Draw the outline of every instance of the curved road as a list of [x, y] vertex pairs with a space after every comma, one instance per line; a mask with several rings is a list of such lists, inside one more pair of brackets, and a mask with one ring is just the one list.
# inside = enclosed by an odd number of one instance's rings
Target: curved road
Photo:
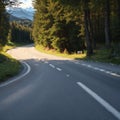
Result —
[[72, 60], [68, 59], [45, 54], [40, 52], [36, 51], [32, 45], [27, 45], [29, 46], [20, 47], [10, 50], [9, 53], [10, 54], [17, 59], [23, 62], [25, 67], [21, 74], [15, 77], [0, 85], [0, 120], [120, 120], [120, 66], [109, 64], [80, 61]]

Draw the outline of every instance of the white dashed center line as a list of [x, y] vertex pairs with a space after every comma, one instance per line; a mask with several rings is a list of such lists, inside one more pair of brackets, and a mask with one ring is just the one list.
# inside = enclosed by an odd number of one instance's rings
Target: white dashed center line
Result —
[[48, 64], [48, 61], [43, 62], [47, 64]]
[[66, 74], [66, 77], [70, 77], [70, 75], [68, 74]]
[[62, 69], [60, 68], [55, 68], [59, 71], [62, 71]]
[[100, 71], [105, 73], [116, 77], [120, 77], [120, 75], [116, 73], [111, 71], [107, 71], [107, 70], [96, 67], [95, 67], [91, 65], [77, 62], [73, 62], [76, 64], [79, 64], [86, 67], [93, 69], [97, 71]]
[[36, 63], [36, 64], [33, 65], [38, 66], [40, 65]]
[[51, 64], [49, 64], [50, 67], [55, 68], [55, 66]]

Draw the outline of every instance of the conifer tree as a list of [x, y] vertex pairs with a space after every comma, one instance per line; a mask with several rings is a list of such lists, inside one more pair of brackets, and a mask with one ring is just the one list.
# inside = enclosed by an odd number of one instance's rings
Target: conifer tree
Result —
[[5, 9], [5, 5], [4, 5], [3, 1], [0, 0], [0, 48], [4, 45], [5, 45], [7, 41], [7, 37], [9, 28], [8, 16]]
[[[65, 50], [66, 50], [70, 53], [71, 52], [77, 51], [79, 43], [80, 43], [80, 38], [78, 30], [79, 26], [77, 25], [76, 24], [78, 17], [76, 18], [77, 15], [75, 15], [79, 13], [75, 12], [75, 10], [70, 8], [71, 7], [64, 7], [59, 1], [49, 0], [37, 0], [35, 5], [36, 13], [34, 18], [33, 35], [34, 39], [36, 44], [39, 44], [50, 49], [51, 48], [55, 49], [61, 52], [62, 52]], [[71, 29], [70, 27], [70, 26], [74, 28]], [[78, 42], [73, 42], [73, 41], [77, 41]], [[74, 15], [73, 13], [74, 10]], [[70, 32], [70, 28], [71, 30]], [[72, 44], [73, 43], [75, 44]]]

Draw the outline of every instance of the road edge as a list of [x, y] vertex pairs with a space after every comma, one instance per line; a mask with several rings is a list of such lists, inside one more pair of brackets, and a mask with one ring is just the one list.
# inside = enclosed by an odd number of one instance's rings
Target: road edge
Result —
[[30, 65], [26, 62], [22, 61], [19, 62], [23, 65], [24, 68], [26, 67], [26, 69], [24, 73], [23, 71], [25, 70], [23, 69], [22, 71], [23, 73], [22, 74], [18, 75], [14, 78], [12, 78], [8, 81], [6, 81], [0, 84], [0, 88], [8, 85], [24, 77], [28, 74], [30, 73], [31, 69]]

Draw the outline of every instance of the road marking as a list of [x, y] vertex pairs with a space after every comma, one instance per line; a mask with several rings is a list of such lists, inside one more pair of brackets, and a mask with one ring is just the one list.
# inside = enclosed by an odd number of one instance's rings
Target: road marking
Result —
[[55, 66], [51, 64], [49, 64], [50, 67], [55, 68]]
[[120, 75], [116, 73], [108, 71], [103, 71], [106, 73], [113, 76], [120, 77]]
[[74, 62], [75, 64], [79, 64], [79, 62]]
[[11, 80], [0, 85], [0, 87], [3, 87], [8, 85], [24, 77], [28, 74], [29, 74], [29, 73], [31, 70], [31, 68], [28, 63], [24, 62], [20, 62], [26, 65], [27, 69], [27, 71], [23, 74], [22, 75], [17, 77], [17, 78]]
[[70, 77], [70, 75], [68, 74], [66, 74], [66, 77]]
[[62, 69], [60, 68], [55, 68], [59, 71], [62, 71]]
[[104, 69], [100, 69], [101, 72], [105, 72], [105, 70]]
[[[49, 64], [50, 67], [54, 68], [56, 67], [52, 64]], [[62, 69], [58, 67], [55, 68], [59, 71], [62, 71]]]
[[76, 64], [80, 64], [81, 65], [95, 70], [100, 71], [105, 73], [116, 77], [120, 77], [120, 75], [114, 72], [105, 70], [105, 69], [100, 68], [92, 66], [92, 65], [81, 63], [75, 61], [74, 63]]
[[93, 69], [98, 70], [100, 69], [96, 67], [92, 67], [94, 68]]
[[77, 82], [78, 85], [83, 89], [91, 96], [105, 108], [105, 109], [111, 113], [113, 114], [111, 115], [113, 115], [119, 120], [120, 120], [120, 112], [118, 111], [111, 105], [106, 101], [103, 99], [89, 88], [80, 82]]
[[91, 65], [87, 65], [87, 67], [92, 68], [92, 66]]
[[82, 64], [80, 65], [86, 66], [86, 64]]
[[119, 75], [115, 73], [109, 73], [112, 75], [118, 77], [120, 77], [120, 75]]
[[48, 61], [43, 62], [47, 64], [48, 64]]
[[36, 64], [33, 65], [38, 66], [40, 65], [36, 63]]

